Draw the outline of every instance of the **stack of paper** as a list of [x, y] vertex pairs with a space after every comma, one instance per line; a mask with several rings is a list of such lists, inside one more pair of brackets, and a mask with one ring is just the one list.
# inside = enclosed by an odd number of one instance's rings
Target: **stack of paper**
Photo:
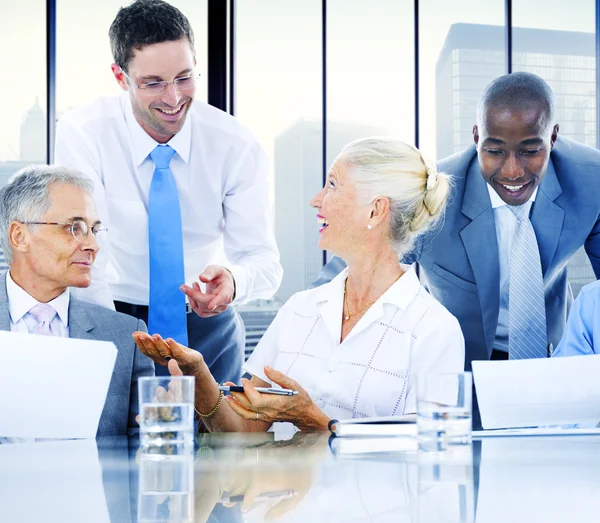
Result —
[[406, 415], [404, 416], [394, 416], [367, 418], [359, 418], [342, 420], [337, 422], [332, 428], [332, 432], [338, 437], [379, 437], [402, 436], [417, 436], [416, 415]]
[[498, 361], [473, 361], [472, 366], [483, 429], [526, 428], [538, 427], [546, 431], [553, 430], [563, 433], [564, 428], [553, 428], [548, 426], [568, 425], [573, 429], [577, 425], [583, 425], [588, 432], [600, 422], [600, 355], [581, 356], [541, 359]]
[[0, 331], [0, 413], [0, 438], [95, 438], [118, 351], [112, 343], [106, 342], [24, 334]]

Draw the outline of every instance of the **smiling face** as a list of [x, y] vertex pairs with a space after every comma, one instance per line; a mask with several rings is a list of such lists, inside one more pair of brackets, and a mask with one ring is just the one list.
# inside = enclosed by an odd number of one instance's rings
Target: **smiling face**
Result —
[[545, 125], [546, 120], [543, 108], [537, 108], [515, 111], [505, 107], [489, 106], [482, 125], [474, 127], [473, 132], [481, 171], [484, 178], [494, 189], [506, 204], [516, 206], [526, 203], [531, 197], [535, 189], [541, 182], [546, 172], [551, 151], [554, 146], [558, 132], [558, 124], [553, 127]]
[[348, 254], [354, 252], [359, 245], [364, 245], [363, 237], [368, 231], [367, 226], [369, 219], [369, 207], [359, 205], [356, 186], [348, 174], [347, 169], [343, 164], [335, 161], [328, 173], [325, 187], [310, 201], [310, 205], [317, 210], [317, 219], [320, 226], [320, 235], [318, 247], [324, 250], [328, 250], [345, 259]]
[[[155, 140], [160, 143], [165, 143], [182, 129], [186, 116], [194, 100], [195, 90], [194, 83], [189, 89], [181, 90], [171, 83], [166, 88], [165, 92], [159, 95], [149, 93], [144, 89], [137, 88], [128, 82], [118, 65], [113, 64], [113, 72], [120, 85], [129, 92], [133, 113], [141, 127]], [[195, 66], [195, 59], [189, 41], [185, 38], [175, 41], [168, 41], [149, 45], [140, 50], [136, 48], [126, 71], [129, 78], [138, 85], [161, 81], [172, 82], [176, 79], [192, 74]]]
[[[68, 287], [88, 287], [91, 282], [91, 269], [99, 248], [97, 241], [91, 230], [83, 241], [76, 240], [67, 225], [25, 225], [18, 222], [13, 222], [10, 229], [11, 241], [13, 245], [13, 261], [11, 265], [11, 273], [15, 272], [19, 281], [15, 280], [33, 296], [58, 296]], [[47, 212], [40, 222], [63, 223], [71, 223], [75, 220], [84, 220], [90, 228], [99, 223], [92, 196], [75, 185], [52, 185], [49, 190], [51, 205]]]

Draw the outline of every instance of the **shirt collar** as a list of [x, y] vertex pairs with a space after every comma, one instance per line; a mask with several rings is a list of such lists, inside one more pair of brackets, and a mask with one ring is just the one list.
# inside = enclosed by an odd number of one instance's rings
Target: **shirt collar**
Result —
[[[391, 304], [405, 310], [421, 288], [420, 282], [413, 267], [409, 265], [400, 264], [404, 274], [374, 303], [383, 305], [385, 303]], [[347, 267], [330, 282], [317, 288], [317, 293], [315, 297], [317, 304], [329, 301], [338, 297], [343, 292], [348, 272]]]
[[[136, 167], [142, 164], [159, 143], [154, 140], [140, 125], [134, 116], [130, 100], [127, 93], [122, 93], [126, 121], [133, 143], [133, 153]], [[191, 111], [188, 111], [183, 127], [168, 143], [185, 163], [189, 163], [191, 146]]]
[[[508, 205], [500, 197], [498, 194], [492, 187], [488, 182], [487, 187], [490, 197], [492, 208], [497, 208]], [[529, 201], [534, 202], [536, 198], [537, 193], [539, 186], [535, 188], [535, 189]]]
[[[6, 280], [6, 286], [9, 303], [9, 310], [12, 323], [15, 324], [25, 316], [33, 306], [37, 305], [39, 302], [13, 281], [9, 271], [7, 271]], [[68, 327], [68, 312], [70, 297], [68, 289], [48, 303], [56, 310], [59, 317], [65, 327]]]

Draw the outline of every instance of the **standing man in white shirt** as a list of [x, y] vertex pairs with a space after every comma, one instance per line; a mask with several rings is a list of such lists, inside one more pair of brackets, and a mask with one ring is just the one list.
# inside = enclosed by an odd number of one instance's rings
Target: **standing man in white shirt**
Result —
[[[266, 154], [251, 134], [230, 115], [194, 99], [196, 77], [193, 31], [186, 17], [177, 9], [162, 0], [138, 0], [119, 11], [109, 30], [113, 58], [112, 71], [124, 94], [104, 98], [64, 114], [57, 126], [55, 162], [83, 171], [95, 181], [95, 198], [99, 214], [110, 231], [108, 244], [93, 276], [93, 284], [80, 297], [112, 308], [130, 314], [148, 322], [149, 331], [199, 350], [219, 382], [239, 380], [243, 360], [244, 332], [242, 321], [230, 304], [271, 297], [280, 285], [282, 270], [270, 220]], [[156, 373], [168, 373], [161, 366]]]

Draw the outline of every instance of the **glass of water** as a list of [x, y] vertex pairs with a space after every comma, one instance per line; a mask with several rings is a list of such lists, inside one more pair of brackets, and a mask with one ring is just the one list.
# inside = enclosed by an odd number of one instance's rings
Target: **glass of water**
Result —
[[436, 452], [444, 451], [453, 446], [470, 444], [472, 431], [472, 376], [470, 372], [453, 374], [425, 374], [417, 376], [417, 422], [419, 445], [420, 450]]
[[158, 376], [138, 378], [139, 395], [139, 419], [141, 447], [158, 447], [173, 448], [193, 446], [194, 440], [194, 396], [195, 378], [187, 376]]

